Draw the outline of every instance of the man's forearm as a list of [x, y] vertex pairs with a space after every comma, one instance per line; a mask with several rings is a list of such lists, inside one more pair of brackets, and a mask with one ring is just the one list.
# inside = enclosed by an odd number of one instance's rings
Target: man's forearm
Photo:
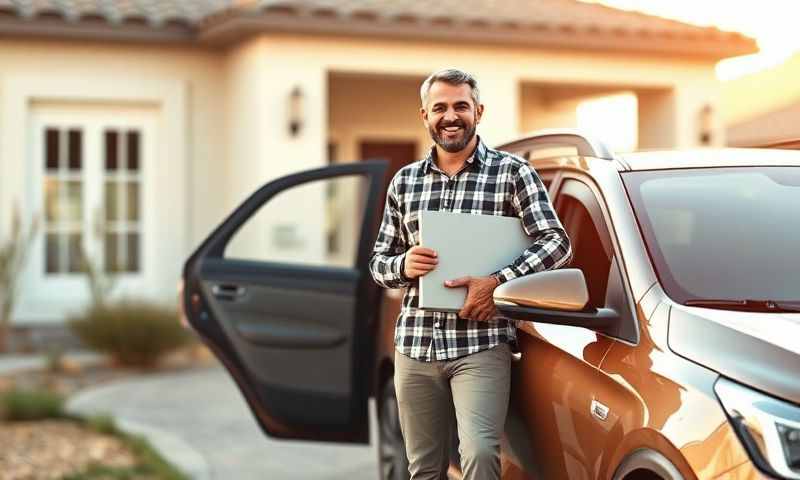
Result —
[[564, 231], [560, 229], [549, 229], [542, 232], [538, 239], [509, 265], [493, 274], [500, 283], [532, 273], [559, 268], [570, 261], [572, 254], [571, 245]]

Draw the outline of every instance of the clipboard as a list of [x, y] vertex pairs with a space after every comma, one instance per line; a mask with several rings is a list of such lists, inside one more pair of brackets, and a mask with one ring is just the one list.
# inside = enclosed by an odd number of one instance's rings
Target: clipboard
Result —
[[522, 228], [521, 218], [434, 211], [421, 211], [419, 218], [419, 236], [420, 244], [437, 252], [439, 262], [435, 269], [420, 278], [419, 285], [420, 295], [419, 308], [441, 311], [460, 311], [466, 298], [467, 288], [446, 288], [443, 282], [465, 276], [486, 276], [510, 264], [534, 243]]

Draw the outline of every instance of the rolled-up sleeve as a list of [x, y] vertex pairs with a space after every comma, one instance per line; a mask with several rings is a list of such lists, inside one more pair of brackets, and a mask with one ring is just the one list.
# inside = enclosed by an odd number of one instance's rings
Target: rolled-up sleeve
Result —
[[568, 263], [573, 255], [569, 239], [554, 210], [543, 183], [534, 170], [527, 164], [520, 167], [513, 181], [512, 206], [521, 220], [525, 232], [531, 237], [532, 245], [510, 264], [494, 273], [501, 283], [528, 274], [558, 268]]
[[410, 285], [409, 279], [405, 276], [403, 268], [407, 246], [402, 228], [402, 217], [399, 207], [395, 177], [390, 184], [387, 194], [383, 216], [369, 264], [371, 274], [376, 283], [386, 288], [400, 288]]

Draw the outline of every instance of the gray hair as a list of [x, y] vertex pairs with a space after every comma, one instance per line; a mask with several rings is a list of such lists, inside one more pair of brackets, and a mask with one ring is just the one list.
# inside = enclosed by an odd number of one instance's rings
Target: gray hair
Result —
[[471, 96], [476, 108], [480, 103], [480, 94], [477, 81], [471, 74], [460, 70], [451, 68], [438, 71], [430, 75], [422, 84], [420, 90], [420, 95], [422, 103], [422, 107], [426, 108], [429, 91], [435, 82], [440, 81], [455, 86], [466, 84], [470, 86], [471, 90]]

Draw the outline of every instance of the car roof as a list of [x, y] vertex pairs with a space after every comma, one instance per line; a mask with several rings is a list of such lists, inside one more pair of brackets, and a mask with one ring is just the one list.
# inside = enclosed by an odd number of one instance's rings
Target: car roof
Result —
[[633, 171], [675, 169], [721, 167], [758, 166], [800, 166], [800, 151], [794, 150], [742, 148], [732, 148], [656, 151], [647, 151], [616, 155], [624, 165], [623, 171]]

